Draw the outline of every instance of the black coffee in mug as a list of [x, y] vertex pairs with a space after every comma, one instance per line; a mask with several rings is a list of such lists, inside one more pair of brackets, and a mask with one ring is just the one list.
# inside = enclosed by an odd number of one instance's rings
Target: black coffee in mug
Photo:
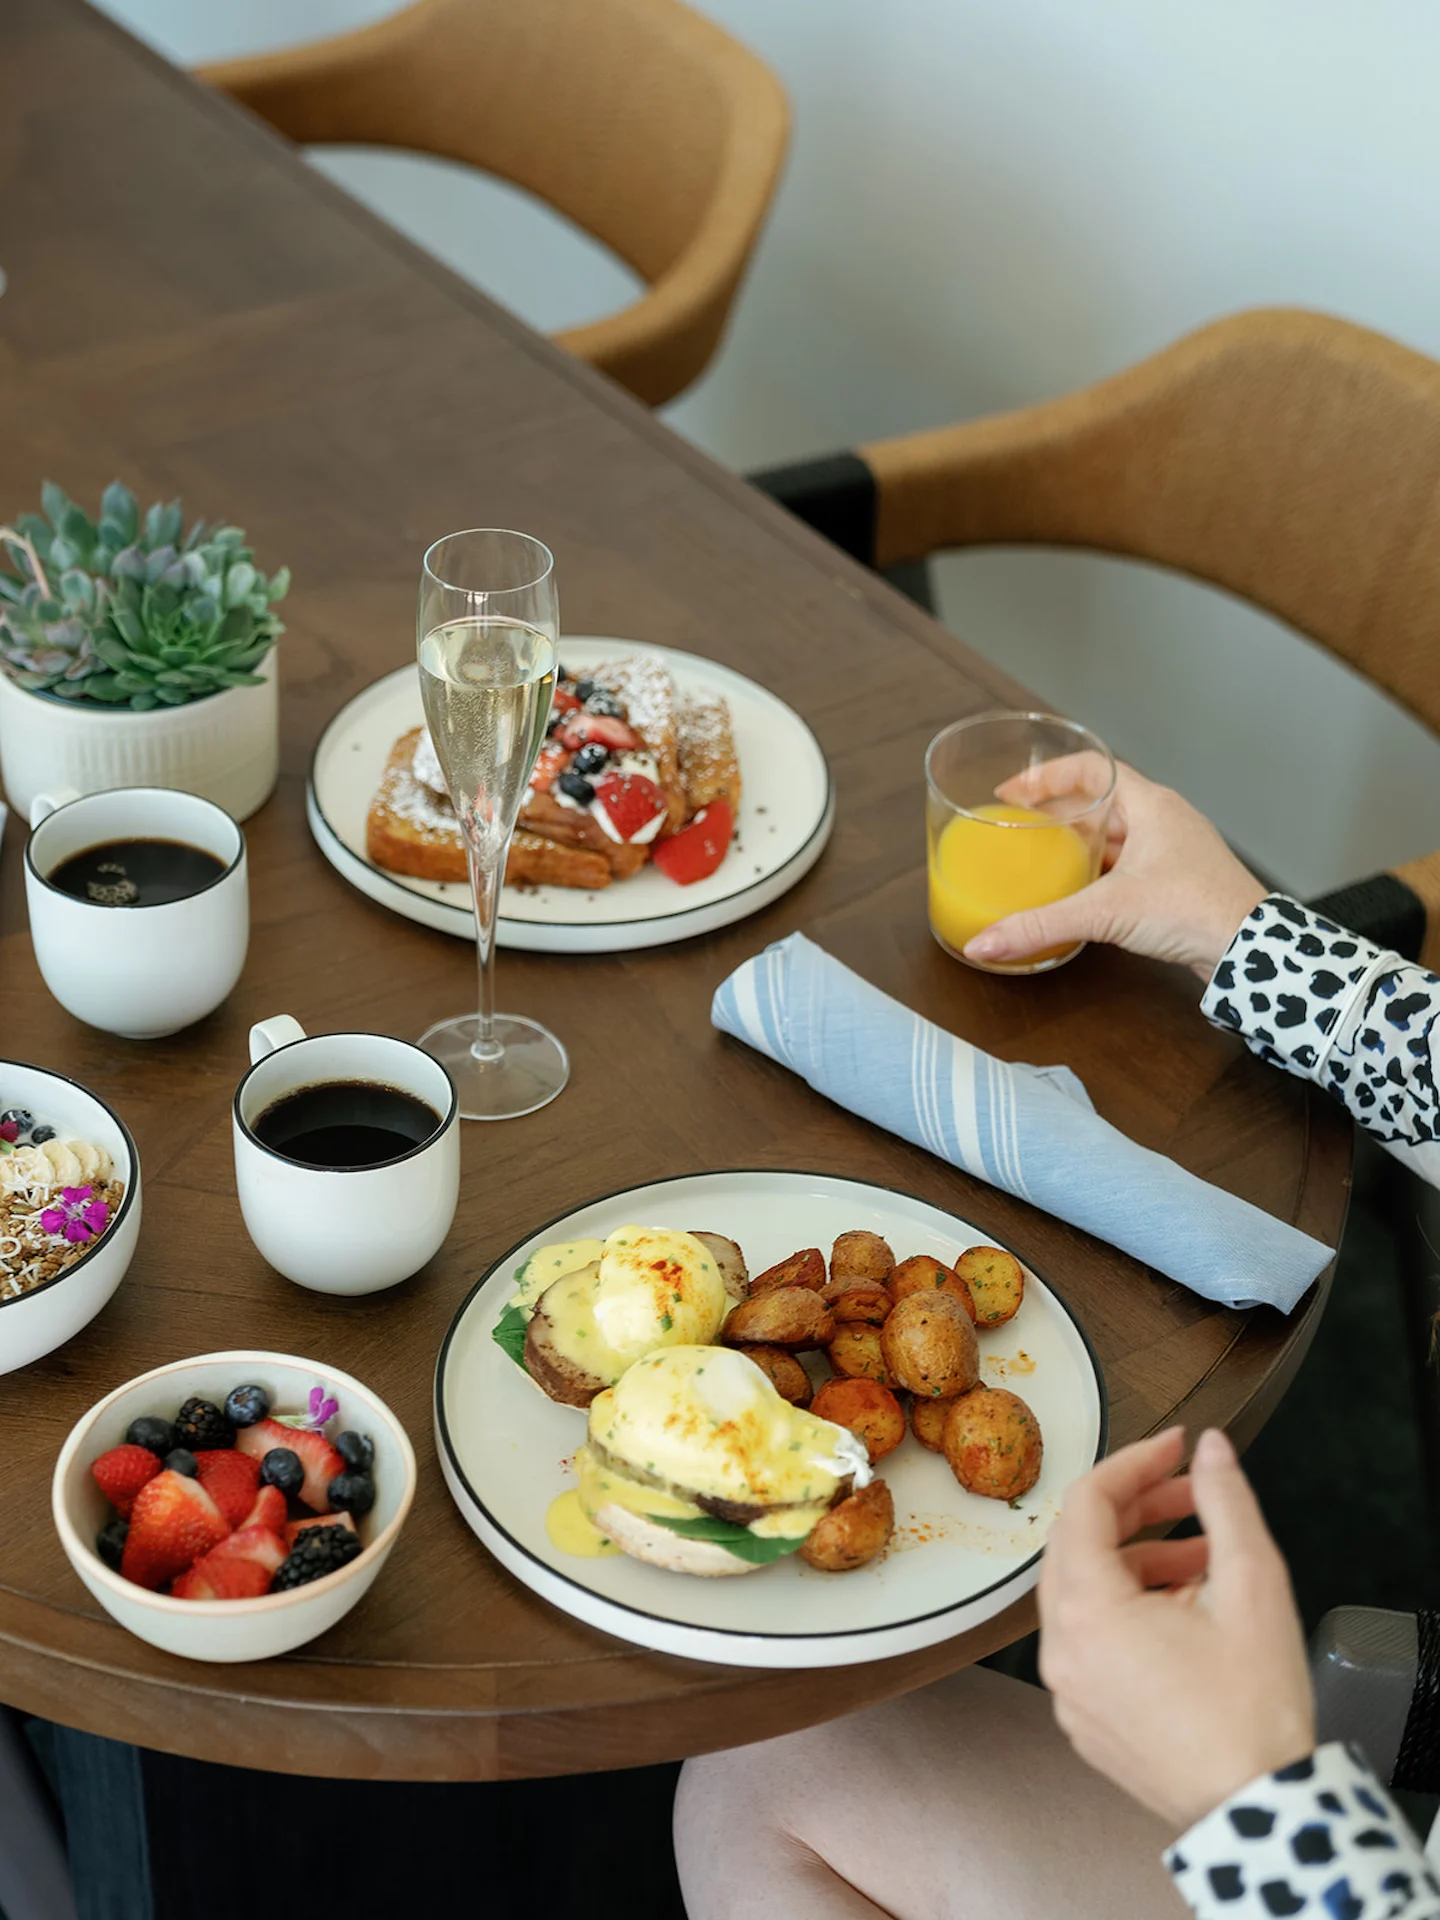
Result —
[[430, 1138], [441, 1127], [441, 1116], [425, 1101], [406, 1091], [383, 1084], [363, 1081], [330, 1081], [294, 1090], [268, 1107], [253, 1124], [252, 1131], [265, 1146], [285, 1157], [314, 1167], [353, 1168], [373, 1166], [402, 1157]]
[[186, 843], [164, 839], [137, 838], [108, 841], [71, 855], [46, 876], [51, 887], [89, 904], [118, 907], [162, 905], [187, 898], [217, 882], [226, 872], [225, 862], [207, 850]]

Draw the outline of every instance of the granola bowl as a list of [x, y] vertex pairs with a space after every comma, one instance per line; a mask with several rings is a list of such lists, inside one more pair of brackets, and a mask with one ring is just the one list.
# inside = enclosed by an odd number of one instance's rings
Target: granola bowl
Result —
[[[32, 1363], [68, 1342], [102, 1310], [118, 1287], [131, 1262], [141, 1219], [141, 1172], [134, 1140], [114, 1109], [74, 1080], [33, 1065], [0, 1057], [0, 1376]], [[33, 1122], [33, 1129], [19, 1126], [16, 1115]]]

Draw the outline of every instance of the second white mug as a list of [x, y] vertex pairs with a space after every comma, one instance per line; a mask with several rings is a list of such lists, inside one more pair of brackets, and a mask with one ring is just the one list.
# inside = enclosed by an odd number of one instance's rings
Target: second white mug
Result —
[[[251, 1027], [251, 1066], [235, 1094], [233, 1128], [237, 1186], [245, 1225], [259, 1253], [286, 1278], [317, 1292], [357, 1296], [396, 1285], [417, 1271], [440, 1249], [452, 1223], [458, 1198], [460, 1158], [458, 1100], [449, 1075], [441, 1065], [409, 1042], [365, 1032], [308, 1036], [293, 1017], [277, 1016]], [[319, 1095], [316, 1117], [321, 1125], [345, 1127], [345, 1093], [351, 1092], [362, 1109], [369, 1094], [397, 1095], [415, 1129], [412, 1144], [375, 1161], [343, 1164], [304, 1157], [305, 1141], [318, 1139], [314, 1133], [286, 1139], [283, 1112], [298, 1095]]]

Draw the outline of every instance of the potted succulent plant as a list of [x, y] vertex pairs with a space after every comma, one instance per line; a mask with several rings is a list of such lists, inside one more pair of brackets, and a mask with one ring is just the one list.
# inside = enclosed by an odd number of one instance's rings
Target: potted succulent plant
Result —
[[117, 481], [105, 490], [97, 524], [51, 482], [42, 489], [44, 515], [26, 514], [0, 529], [0, 775], [11, 803], [26, 815], [37, 792], [69, 788], [83, 793], [121, 785], [162, 785], [201, 793], [243, 820], [268, 798], [278, 774], [278, 706], [273, 648], [282, 627], [273, 609], [290, 585], [286, 568], [268, 579], [256, 569], [241, 528], [195, 524], [184, 537], [180, 503], [156, 504], [141, 518], [134, 493]]

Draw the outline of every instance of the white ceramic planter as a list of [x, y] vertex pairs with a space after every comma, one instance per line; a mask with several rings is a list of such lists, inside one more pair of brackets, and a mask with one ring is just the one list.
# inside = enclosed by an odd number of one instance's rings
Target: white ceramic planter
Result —
[[261, 668], [262, 686], [233, 688], [187, 705], [141, 713], [94, 703], [71, 703], [23, 691], [0, 672], [0, 778], [11, 806], [25, 819], [38, 792], [68, 788], [81, 795], [128, 786], [167, 787], [195, 793], [218, 804], [240, 821], [262, 806], [276, 785], [279, 762], [276, 654], [273, 647]]

